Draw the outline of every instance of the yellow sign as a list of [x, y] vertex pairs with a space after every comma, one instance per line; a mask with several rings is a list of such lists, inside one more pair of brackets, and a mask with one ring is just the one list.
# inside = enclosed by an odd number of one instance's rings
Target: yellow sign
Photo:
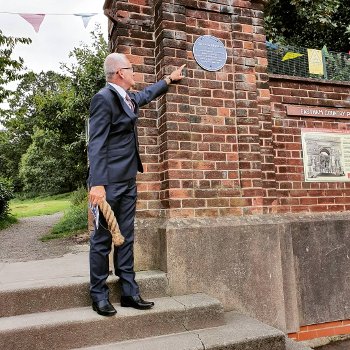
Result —
[[308, 53], [309, 71], [310, 74], [313, 74], [324, 75], [324, 66], [323, 62], [322, 51], [321, 50], [311, 49], [307, 49]]
[[282, 61], [284, 61], [297, 58], [301, 56], [303, 56], [303, 54], [292, 52], [287, 52], [282, 59]]

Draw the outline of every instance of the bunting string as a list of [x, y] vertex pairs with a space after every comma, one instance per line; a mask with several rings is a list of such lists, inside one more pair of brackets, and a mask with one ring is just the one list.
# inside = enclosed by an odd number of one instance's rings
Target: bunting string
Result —
[[84, 26], [86, 29], [89, 23], [89, 22], [92, 17], [97, 15], [101, 13], [23, 13], [4, 11], [0, 11], [0, 14], [5, 14], [18, 15], [20, 16], [30, 24], [37, 33], [39, 32], [41, 24], [46, 16], [76, 16], [81, 17]]

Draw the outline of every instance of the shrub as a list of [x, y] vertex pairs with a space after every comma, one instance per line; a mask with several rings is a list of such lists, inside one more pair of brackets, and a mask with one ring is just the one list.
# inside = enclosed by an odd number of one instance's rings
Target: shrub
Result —
[[44, 241], [52, 239], [65, 237], [72, 236], [79, 233], [83, 232], [87, 232], [88, 228], [88, 208], [87, 191], [84, 187], [80, 187], [79, 189], [72, 193], [71, 198], [71, 205], [62, 218], [53, 228], [50, 234], [47, 235], [41, 238]]
[[72, 193], [71, 198], [71, 202], [73, 206], [76, 206], [84, 204], [88, 201], [87, 192], [86, 188], [81, 186], [77, 190]]
[[67, 147], [63, 146], [58, 133], [53, 131], [37, 129], [32, 137], [32, 143], [28, 148], [26, 152], [21, 159], [19, 174], [24, 186], [23, 191], [39, 195], [48, 194], [53, 195], [61, 193], [70, 192], [74, 187], [71, 180], [71, 175], [75, 168], [74, 163], [69, 154]]
[[73, 235], [79, 233], [83, 231], [87, 231], [88, 225], [88, 218], [87, 220], [88, 212], [87, 202], [86, 205], [74, 206], [70, 207], [70, 209], [65, 213], [63, 217], [53, 228], [51, 232], [48, 236], [44, 237], [44, 241], [46, 239], [60, 238]]
[[8, 180], [0, 178], [0, 220], [4, 219], [8, 216], [9, 212], [9, 200], [13, 198], [12, 186]]

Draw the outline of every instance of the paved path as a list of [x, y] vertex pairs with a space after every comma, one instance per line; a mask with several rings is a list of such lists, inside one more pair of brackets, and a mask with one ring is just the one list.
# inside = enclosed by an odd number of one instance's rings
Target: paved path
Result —
[[0, 230], [0, 262], [14, 262], [36, 260], [49, 259], [59, 257], [69, 253], [76, 253], [82, 251], [86, 251], [86, 245], [77, 244], [73, 239], [57, 239], [41, 243], [40, 238], [49, 232], [52, 226], [62, 217], [63, 213], [55, 213], [57, 214], [18, 219], [18, 223], [4, 230]]

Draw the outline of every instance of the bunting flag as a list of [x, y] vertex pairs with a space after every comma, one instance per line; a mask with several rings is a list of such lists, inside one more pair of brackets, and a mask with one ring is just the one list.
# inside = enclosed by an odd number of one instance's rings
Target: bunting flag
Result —
[[308, 53], [309, 69], [309, 73], [311, 74], [324, 75], [324, 68], [322, 51], [321, 50], [311, 49], [307, 49]]
[[82, 18], [84, 27], [86, 28], [88, 26], [89, 22], [93, 16], [100, 14], [98, 13], [50, 13], [42, 14], [44, 13], [39, 14], [33, 13], [20, 13], [16, 12], [0, 11], [0, 14], [4, 14], [19, 15], [24, 19], [30, 24], [31, 24], [34, 29], [36, 33], [38, 33], [41, 25], [46, 15], [47, 16], [52, 16], [50, 15], [59, 16], [79, 16]]
[[24, 14], [20, 13], [19, 15], [32, 25], [35, 31], [36, 32], [38, 33], [41, 25], [45, 17], [45, 14]]
[[284, 61], [297, 58], [301, 56], [303, 56], [303, 54], [292, 52], [287, 52], [282, 59], [282, 61]]
[[81, 14], [73, 14], [76, 16], [80, 16], [82, 18], [85, 29], [87, 27], [89, 22], [92, 17], [96, 15], [96, 13], [88, 13], [84, 14], [85, 13]]
[[324, 56], [328, 57], [329, 55], [328, 50], [326, 45], [325, 44], [321, 50]]
[[278, 49], [278, 44], [275, 44], [269, 41], [266, 41], [266, 47], [276, 50]]

